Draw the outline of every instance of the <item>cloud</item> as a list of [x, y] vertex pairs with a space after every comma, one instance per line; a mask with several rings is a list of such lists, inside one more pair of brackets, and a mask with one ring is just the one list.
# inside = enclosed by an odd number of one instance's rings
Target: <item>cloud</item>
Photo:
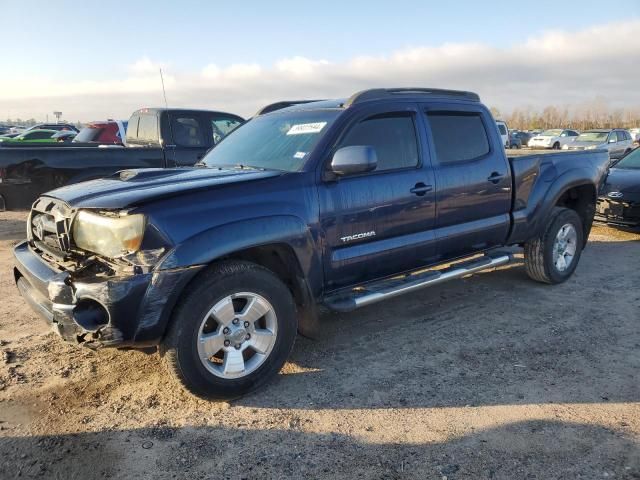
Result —
[[[238, 63], [225, 66], [206, 64], [198, 71], [178, 71], [170, 66], [162, 66], [170, 105], [226, 110], [248, 116], [264, 104], [283, 99], [345, 97], [360, 89], [383, 86], [424, 86], [465, 89], [478, 92], [484, 102], [506, 112], [520, 106], [575, 105], [601, 98], [613, 107], [640, 107], [640, 89], [637, 85], [638, 67], [636, 59], [640, 57], [640, 19], [591, 27], [577, 32], [554, 31], [544, 32], [521, 43], [501, 48], [480, 43], [448, 43], [436, 46], [417, 46], [381, 55], [362, 55], [340, 62], [296, 56], [287, 57], [267, 66], [256, 63]], [[145, 57], [130, 65], [123, 77], [90, 82], [84, 81], [65, 83], [46, 77], [25, 79], [3, 75], [0, 79], [0, 114], [9, 111], [15, 116], [29, 117], [60, 109], [69, 120], [87, 120], [111, 117], [125, 118], [140, 106], [163, 105], [158, 69], [163, 63]]]
[[166, 68], [166, 64], [158, 63], [153, 61], [147, 57], [144, 57], [129, 65], [128, 70], [134, 75], [139, 76], [143, 76], [153, 74], [157, 75], [160, 68]]
[[210, 64], [204, 67], [202, 74], [205, 78], [209, 78], [219, 80], [236, 81], [256, 77], [262, 73], [262, 68], [257, 64], [254, 63], [250, 64], [233, 64], [223, 70], [215, 64]]
[[320, 67], [328, 66], [329, 62], [326, 60], [314, 60], [299, 56], [283, 59], [276, 63], [275, 68], [277, 71], [294, 75], [309, 75], [317, 72], [319, 66]]

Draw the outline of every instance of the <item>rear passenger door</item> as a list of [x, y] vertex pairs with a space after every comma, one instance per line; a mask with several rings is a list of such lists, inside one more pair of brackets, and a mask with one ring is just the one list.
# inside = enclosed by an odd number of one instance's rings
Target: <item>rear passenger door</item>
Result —
[[423, 105], [436, 184], [436, 229], [437, 251], [439, 259], [449, 259], [503, 244], [507, 237], [510, 224], [511, 194], [511, 171], [501, 144], [501, 139], [490, 115], [481, 105], [431, 103]]

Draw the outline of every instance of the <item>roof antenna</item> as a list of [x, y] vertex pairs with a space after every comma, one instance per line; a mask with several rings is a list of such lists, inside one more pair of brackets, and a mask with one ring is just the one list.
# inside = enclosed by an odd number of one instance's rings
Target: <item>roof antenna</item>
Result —
[[171, 140], [174, 142], [173, 147], [173, 153], [174, 167], [178, 167], [176, 159], [176, 150], [175, 139], [172, 127], [172, 120], [169, 111], [164, 81], [163, 76], [162, 68], [159, 66], [159, 71], [160, 75], [165, 106], [169, 127], [169, 131], [171, 136]]

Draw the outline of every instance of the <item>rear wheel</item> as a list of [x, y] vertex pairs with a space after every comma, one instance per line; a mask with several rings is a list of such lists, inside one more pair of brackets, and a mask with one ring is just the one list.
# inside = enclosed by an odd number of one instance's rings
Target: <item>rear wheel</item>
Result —
[[187, 293], [174, 314], [170, 330], [162, 345], [161, 352], [169, 370], [181, 384], [197, 396], [208, 399], [232, 399], [243, 395], [261, 386], [279, 371], [291, 351], [297, 330], [295, 308], [291, 294], [285, 285], [270, 271], [252, 263], [231, 261], [222, 263], [212, 268], [199, 278], [196, 286]]
[[567, 208], [555, 207], [552, 212], [550, 220], [544, 232], [538, 237], [529, 241], [525, 245], [525, 268], [529, 277], [537, 281], [550, 284], [555, 284], [563, 282], [569, 278], [576, 269], [581, 254], [583, 243], [583, 229], [581, 219], [575, 211]]

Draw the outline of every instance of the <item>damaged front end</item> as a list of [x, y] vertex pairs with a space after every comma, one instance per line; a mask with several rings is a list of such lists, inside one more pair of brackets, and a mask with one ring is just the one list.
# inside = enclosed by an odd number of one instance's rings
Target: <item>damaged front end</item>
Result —
[[[104, 346], [129, 347], [149, 347], [157, 344], [162, 337], [172, 309], [182, 288], [200, 268], [196, 267], [155, 271], [154, 266], [171, 245], [154, 229], [149, 228], [144, 232], [146, 244], [134, 252], [123, 251], [117, 258], [110, 258], [78, 248], [73, 239], [73, 223], [78, 213], [59, 200], [43, 197], [35, 202], [28, 221], [28, 239], [14, 248], [15, 265], [14, 272], [16, 284], [22, 295], [34, 310], [50, 324], [54, 331], [68, 341], [94, 348]], [[99, 212], [106, 217], [117, 214], [113, 212]]]

